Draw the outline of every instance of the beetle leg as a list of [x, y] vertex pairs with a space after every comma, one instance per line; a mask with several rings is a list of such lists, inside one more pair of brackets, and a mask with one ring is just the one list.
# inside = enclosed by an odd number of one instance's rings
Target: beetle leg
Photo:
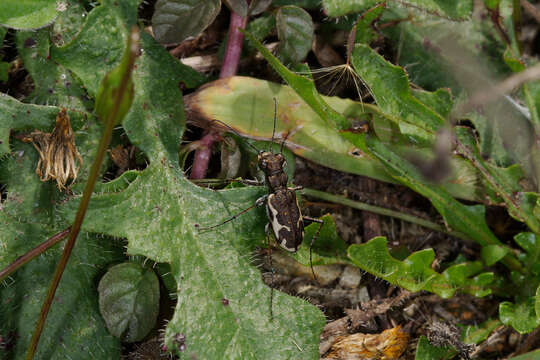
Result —
[[318, 237], [323, 225], [323, 221], [319, 219], [312, 218], [307, 216], [302, 216], [303, 221], [313, 223], [320, 223], [319, 227], [313, 237], [309, 248], [309, 252], [310, 266], [314, 280], [318, 283], [320, 283], [319, 282], [314, 271], [313, 265], [312, 262], [312, 249], [315, 241]]
[[257, 199], [255, 203], [256, 206], [261, 206], [265, 204], [268, 197], [268, 194], [265, 195]]

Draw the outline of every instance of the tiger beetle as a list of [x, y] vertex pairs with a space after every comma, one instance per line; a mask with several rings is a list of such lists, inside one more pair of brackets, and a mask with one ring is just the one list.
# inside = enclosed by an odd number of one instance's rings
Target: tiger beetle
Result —
[[[269, 151], [258, 150], [254, 145], [247, 142], [258, 154], [258, 166], [264, 174], [265, 179], [264, 183], [268, 189], [268, 194], [257, 199], [253, 205], [243, 210], [217, 225], [202, 228], [197, 226], [199, 231], [208, 230], [218, 227], [232, 221], [241, 215], [256, 207], [265, 205], [269, 222], [266, 226], [266, 233], [269, 234], [271, 228], [278, 245], [283, 249], [291, 253], [296, 253], [304, 238], [304, 222], [313, 222], [321, 224], [310, 243], [310, 265], [313, 277], [317, 281], [312, 262], [312, 248], [315, 240], [318, 236], [323, 224], [322, 220], [302, 215], [295, 192], [301, 190], [302, 186], [288, 187], [288, 177], [284, 170], [286, 162], [282, 153], [285, 139], [281, 142], [280, 153], [274, 153], [272, 147], [274, 140], [277, 117], [277, 102], [274, 97], [274, 119], [272, 136]], [[216, 120], [233, 132], [241, 137], [235, 130], [223, 122]], [[270, 309], [272, 318], [272, 306]]]

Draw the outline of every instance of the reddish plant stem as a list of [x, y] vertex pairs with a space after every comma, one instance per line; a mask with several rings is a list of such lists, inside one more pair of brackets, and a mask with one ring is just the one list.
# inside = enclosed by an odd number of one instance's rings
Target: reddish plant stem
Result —
[[209, 161], [211, 156], [212, 146], [214, 142], [220, 139], [220, 135], [215, 132], [206, 130], [201, 140], [198, 141], [199, 145], [196, 151], [192, 169], [190, 176], [191, 179], [202, 179], [206, 177], [206, 173], [208, 168]]
[[15, 271], [20, 267], [27, 263], [34, 258], [43, 253], [48, 249], [53, 246], [64, 238], [71, 230], [71, 226], [66, 229], [54, 235], [50, 238], [18, 258], [12, 263], [0, 271], [0, 281], [1, 281]]
[[[237, 72], [239, 62], [242, 50], [243, 35], [240, 29], [245, 29], [247, 22], [247, 16], [243, 17], [231, 11], [230, 23], [225, 54], [220, 73], [220, 78], [224, 78], [234, 76]], [[212, 147], [213, 143], [220, 138], [219, 134], [211, 130], [205, 133], [200, 141], [201, 145], [195, 152], [192, 170], [190, 176], [191, 179], [201, 179], [206, 177]]]
[[226, 49], [220, 73], [220, 78], [224, 78], [234, 76], [237, 72], [240, 57], [242, 50], [243, 34], [239, 29], [245, 29], [247, 22], [247, 16], [243, 17], [231, 11], [230, 25], [229, 28]]

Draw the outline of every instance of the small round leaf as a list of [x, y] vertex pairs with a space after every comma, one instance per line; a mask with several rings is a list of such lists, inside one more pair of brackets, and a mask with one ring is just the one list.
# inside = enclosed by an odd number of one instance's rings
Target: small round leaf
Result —
[[155, 11], [152, 20], [153, 31], [156, 39], [161, 43], [178, 43], [191, 36], [196, 36], [209, 26], [218, 14], [221, 7], [221, 0], [157, 0], [155, 7]]
[[155, 325], [159, 309], [159, 282], [155, 273], [150, 269], [144, 268], [136, 263], [123, 263], [110, 268], [100, 281], [98, 289], [99, 293], [99, 307], [108, 329], [111, 334], [127, 342], [141, 341]]
[[297, 63], [303, 60], [306, 56], [311, 48], [314, 31], [313, 23], [310, 15], [306, 11], [299, 7], [295, 6], [282, 6], [279, 10], [276, 16], [276, 23], [278, 35], [280, 42], [279, 49], [279, 53], [285, 62]]

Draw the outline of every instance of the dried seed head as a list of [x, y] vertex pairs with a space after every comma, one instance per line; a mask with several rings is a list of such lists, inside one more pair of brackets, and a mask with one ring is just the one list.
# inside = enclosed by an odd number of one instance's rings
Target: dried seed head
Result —
[[22, 140], [26, 142], [32, 142], [39, 154], [40, 158], [36, 168], [36, 172], [40, 177], [41, 181], [56, 180], [58, 188], [62, 190], [66, 189], [67, 181], [71, 178], [73, 183], [77, 177], [78, 172], [83, 161], [75, 146], [73, 132], [70, 124], [70, 120], [64, 107], [57, 116], [55, 128], [52, 133], [44, 133], [40, 131], [34, 131]]
[[401, 328], [401, 326], [386, 330], [379, 334], [368, 334], [358, 333], [346, 336], [340, 336], [336, 337], [336, 341], [331, 348], [325, 359], [370, 359], [385, 360], [398, 359], [406, 349], [409, 342], [409, 334]]

